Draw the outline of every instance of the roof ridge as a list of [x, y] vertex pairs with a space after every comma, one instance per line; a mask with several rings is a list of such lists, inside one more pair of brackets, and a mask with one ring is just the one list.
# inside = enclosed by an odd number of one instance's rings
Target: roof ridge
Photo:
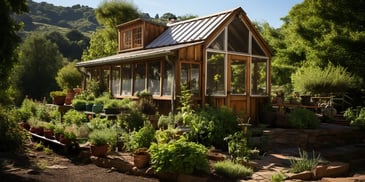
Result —
[[205, 19], [210, 17], [217, 16], [222, 14], [226, 14], [231, 13], [238, 9], [243, 9], [240, 7], [238, 7], [233, 9], [220, 12], [209, 15], [204, 16], [186, 20], [173, 23], [166, 25], [169, 27], [175, 26], [180, 24], [189, 23], [195, 21], [202, 20], [200, 19]]

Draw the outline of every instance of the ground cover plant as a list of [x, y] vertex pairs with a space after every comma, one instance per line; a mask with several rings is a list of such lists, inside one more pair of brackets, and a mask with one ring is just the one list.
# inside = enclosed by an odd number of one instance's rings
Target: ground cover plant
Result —
[[230, 160], [223, 160], [225, 161], [220, 161], [214, 164], [214, 168], [215, 172], [221, 175], [225, 176], [229, 178], [235, 178], [233, 179], [240, 178], [247, 178], [253, 174], [253, 170], [252, 169], [240, 164], [234, 162]]
[[316, 157], [314, 150], [311, 157], [310, 157], [306, 151], [298, 149], [299, 153], [299, 158], [290, 158], [290, 171], [294, 173], [299, 173], [304, 171], [311, 170], [318, 165], [321, 159], [319, 153]]

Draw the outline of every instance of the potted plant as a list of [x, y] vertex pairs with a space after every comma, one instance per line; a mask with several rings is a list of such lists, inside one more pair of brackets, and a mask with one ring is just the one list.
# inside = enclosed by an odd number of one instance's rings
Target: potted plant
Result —
[[105, 100], [109, 100], [109, 98], [103, 97], [98, 97], [100, 98], [96, 98], [92, 107], [92, 112], [97, 113], [98, 113], [102, 112], [104, 104], [107, 101]]
[[73, 89], [78, 87], [82, 81], [83, 78], [82, 75], [77, 69], [74, 64], [75, 63], [71, 63], [69, 64], [68, 64], [59, 70], [56, 76], [56, 80], [59, 86], [65, 90], [67, 90], [67, 96], [65, 102], [68, 105], [70, 105], [72, 100], [74, 96], [74, 92]]
[[60, 142], [61, 143], [67, 145], [68, 145], [72, 142], [76, 140], [76, 136], [75, 133], [74, 133], [70, 131], [64, 131], [60, 136], [59, 140]]
[[87, 101], [82, 99], [76, 99], [76, 98], [72, 100], [72, 106], [73, 106], [75, 110], [80, 111], [85, 111], [86, 109], [86, 107]]
[[43, 127], [42, 122], [37, 119], [38, 118], [32, 117], [31, 117], [28, 122], [30, 126], [30, 130], [28, 130], [32, 133], [39, 135], [43, 135]]
[[51, 99], [52, 97], [53, 103], [53, 104], [60, 105], [64, 105], [66, 96], [66, 93], [63, 91], [51, 91], [50, 94]]
[[106, 128], [104, 129], [97, 129], [92, 131], [89, 135], [89, 140], [91, 144], [90, 151], [91, 151], [91, 155], [101, 157], [101, 156], [105, 156], [108, 151], [110, 146], [114, 146], [116, 144], [117, 138], [117, 134], [115, 130], [113, 129]]
[[137, 168], [142, 169], [148, 167], [150, 160], [150, 155], [147, 148], [139, 148], [135, 150], [133, 154], [134, 158], [134, 164]]
[[118, 114], [122, 111], [120, 110], [121, 106], [120, 101], [117, 99], [111, 99], [105, 103], [104, 106], [104, 113], [107, 114]]
[[55, 125], [51, 123], [46, 123], [48, 124], [45, 124], [43, 131], [45, 137], [51, 139], [54, 137], [54, 133]]

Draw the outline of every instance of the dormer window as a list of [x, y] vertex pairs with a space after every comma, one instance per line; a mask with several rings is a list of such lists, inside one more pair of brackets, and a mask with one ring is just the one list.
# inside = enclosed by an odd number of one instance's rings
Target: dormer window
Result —
[[138, 48], [142, 47], [142, 28], [141, 26], [137, 26], [130, 29], [129, 29], [122, 33], [122, 41], [123, 39], [122, 49]]

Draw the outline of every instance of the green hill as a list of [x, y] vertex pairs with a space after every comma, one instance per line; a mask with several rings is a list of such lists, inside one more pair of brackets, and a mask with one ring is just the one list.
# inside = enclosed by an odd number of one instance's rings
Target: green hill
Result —
[[77, 30], [88, 36], [93, 32], [100, 26], [96, 20], [94, 10], [93, 8], [87, 6], [75, 5], [71, 7], [56, 6], [45, 2], [38, 3], [28, 0], [29, 12], [18, 17], [17, 16], [18, 21], [24, 21], [24, 32], [21, 34], [37, 31], [57, 31], [63, 33], [72, 30]]

